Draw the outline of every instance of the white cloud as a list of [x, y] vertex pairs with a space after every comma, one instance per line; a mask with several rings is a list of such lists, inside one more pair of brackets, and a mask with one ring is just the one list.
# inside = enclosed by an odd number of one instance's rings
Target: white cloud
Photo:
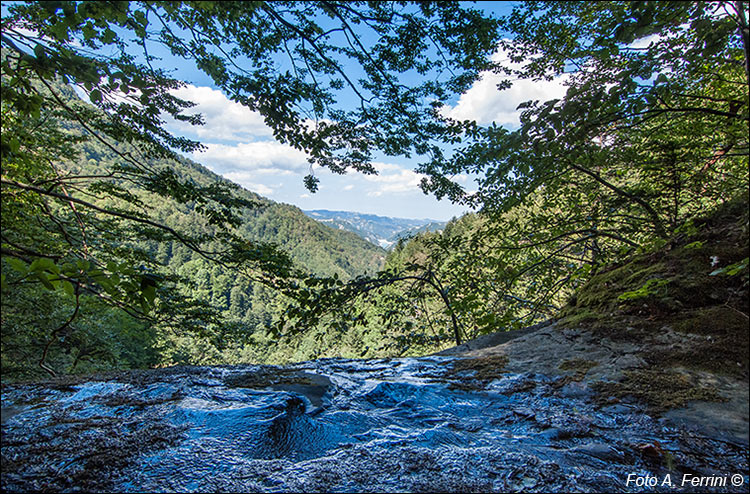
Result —
[[272, 175], [277, 176], [283, 176], [296, 175], [296, 173], [288, 169], [276, 168], [258, 168], [253, 170], [254, 174], [260, 176]]
[[381, 163], [373, 163], [374, 168], [378, 171], [378, 175], [364, 175], [363, 178], [367, 181], [377, 185], [377, 189], [368, 191], [367, 195], [373, 197], [378, 197], [387, 194], [402, 194], [416, 191], [423, 176], [411, 170], [405, 169], [395, 164]]
[[253, 181], [254, 177], [253, 172], [236, 171], [223, 173], [224, 178], [232, 181], [242, 186], [251, 191], [264, 196], [272, 195], [276, 190], [267, 185], [259, 183]]
[[252, 170], [255, 175], [288, 175], [294, 172], [300, 172], [308, 169], [307, 155], [303, 152], [275, 141], [258, 141], [241, 143], [230, 145], [215, 143], [205, 143], [206, 149], [200, 152], [192, 153], [192, 158], [210, 167], [218, 173], [223, 173], [236, 170]]
[[191, 157], [224, 177], [241, 185], [249, 190], [265, 196], [273, 195], [284, 184], [273, 182], [276, 178], [293, 175], [301, 176], [301, 172], [307, 172], [309, 167], [305, 153], [274, 141], [262, 141], [230, 145], [211, 143], [205, 144], [206, 148], [203, 152], [192, 153]]
[[169, 124], [179, 132], [186, 132], [193, 133], [200, 139], [205, 139], [210, 141], [223, 140], [235, 140], [252, 141], [260, 137], [268, 137], [272, 135], [271, 129], [266, 126], [260, 113], [252, 111], [239, 103], [230, 100], [221, 91], [206, 87], [199, 87], [190, 85], [171, 91], [177, 97], [196, 103], [196, 106], [186, 110], [185, 114], [202, 114], [205, 124], [201, 126], [194, 126], [189, 123], [169, 120]]
[[176, 134], [193, 134], [204, 143], [205, 149], [191, 154], [191, 158], [209, 167], [214, 171], [240, 183], [259, 193], [270, 193], [271, 189], [265, 185], [260, 185], [261, 177], [285, 176], [297, 174], [308, 169], [307, 155], [303, 152], [273, 140], [270, 128], [266, 126], [260, 114], [228, 99], [221, 91], [206, 87], [188, 85], [171, 92], [176, 96], [195, 103], [195, 107], [187, 110], [188, 115], [199, 113], [204, 116], [205, 126], [193, 126], [187, 123], [169, 120], [169, 125]]
[[[498, 84], [510, 76], [485, 71], [468, 91], [461, 95], [455, 106], [446, 106], [443, 110], [444, 115], [457, 120], [473, 120], [480, 124], [487, 124], [494, 122], [500, 125], [518, 126], [521, 112], [516, 109], [520, 103], [532, 100], [546, 101], [563, 98], [567, 90], [566, 83], [571, 76], [564, 74], [549, 80], [514, 79], [511, 88], [501, 90], [497, 89]], [[669, 35], [661, 35], [657, 33], [636, 40], [627, 47], [642, 50], [669, 37]], [[505, 51], [500, 49], [492, 57], [493, 61], [502, 62], [505, 67], [512, 69], [522, 69], [523, 63], [512, 63]], [[688, 25], [681, 25], [680, 28], [685, 29]]]
[[[497, 85], [509, 76], [489, 72], [485, 72], [466, 93], [462, 94], [455, 106], [444, 108], [443, 114], [457, 120], [473, 120], [480, 124], [487, 124], [494, 122], [500, 125], [508, 125], [515, 126], [519, 125], [521, 112], [516, 109], [520, 103], [531, 100], [538, 100], [542, 102], [563, 97], [567, 89], [564, 84], [568, 76], [562, 75], [550, 81], [543, 80], [537, 81], [527, 79], [515, 80], [510, 88], [498, 91]], [[493, 55], [493, 60], [502, 62], [508, 67], [516, 69], [521, 68], [521, 64], [512, 63], [504, 52], [500, 51]]]
[[194, 102], [196, 106], [186, 111], [190, 114], [202, 114], [205, 121], [204, 126], [193, 126], [187, 123], [172, 120], [165, 116], [172, 131], [179, 135], [193, 135], [203, 142], [205, 149], [190, 154], [191, 158], [207, 166], [217, 173], [244, 186], [248, 189], [263, 195], [273, 194], [278, 187], [268, 185], [268, 181], [281, 176], [297, 175], [308, 170], [309, 166], [306, 153], [273, 140], [271, 130], [265, 124], [260, 114], [228, 99], [221, 91], [210, 88], [188, 85], [173, 91], [175, 96]]

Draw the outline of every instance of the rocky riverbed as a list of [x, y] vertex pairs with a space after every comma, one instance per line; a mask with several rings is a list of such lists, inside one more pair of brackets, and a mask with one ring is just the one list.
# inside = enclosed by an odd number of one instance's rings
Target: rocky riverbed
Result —
[[520, 333], [511, 341], [484, 341], [449, 352], [455, 354], [416, 358], [368, 360], [327, 359], [286, 366], [183, 367], [121, 373], [73, 381], [4, 386], [2, 396], [2, 485], [8, 491], [232, 492], [237, 491], [284, 492], [289, 491], [542, 492], [639, 492], [644, 490], [664, 492], [748, 492], [747, 422], [737, 418], [734, 388], [715, 388], [716, 401], [686, 402], [687, 406], [709, 405], [705, 417], [716, 417], [717, 410], [732, 410], [731, 421], [709, 423], [685, 405], [664, 413], [643, 400], [623, 398], [593, 384], [627, 376], [628, 369], [638, 368], [637, 354], [613, 347], [611, 355], [595, 352], [596, 342], [577, 339], [581, 348], [565, 351], [568, 334], [549, 325]]

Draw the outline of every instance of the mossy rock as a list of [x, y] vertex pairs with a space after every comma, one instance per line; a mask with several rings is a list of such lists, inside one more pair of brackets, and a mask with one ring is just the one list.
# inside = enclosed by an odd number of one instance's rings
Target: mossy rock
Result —
[[594, 310], [588, 307], [582, 308], [578, 308], [569, 306], [558, 314], [559, 319], [558, 326], [562, 327], [597, 326], [601, 324], [605, 324], [611, 319], [611, 315], [602, 311]]
[[615, 310], [620, 304], [619, 296], [626, 292], [636, 290], [649, 280], [654, 278], [667, 279], [672, 276], [666, 263], [654, 262], [653, 256], [640, 256], [623, 265], [611, 267], [598, 273], [577, 293], [575, 307], [597, 309], [600, 313], [608, 310]]
[[508, 357], [504, 355], [491, 355], [483, 357], [459, 359], [454, 361], [449, 365], [445, 375], [450, 381], [450, 387], [454, 389], [469, 390], [480, 390], [485, 389], [490, 382], [494, 380], [499, 379], [506, 373], [505, 367], [509, 361]]
[[[585, 283], [558, 314], [560, 327], [589, 328], [598, 335], [617, 340], [627, 340], [648, 344], [652, 337], [663, 332], [665, 327], [673, 327], [677, 332], [711, 336], [704, 348], [695, 350], [703, 355], [691, 363], [689, 355], [676, 355], [668, 359], [677, 364], [747, 376], [748, 358], [748, 316], [750, 309], [748, 298], [748, 270], [732, 276], [711, 274], [718, 268], [737, 263], [748, 257], [748, 198], [743, 196], [726, 204], [710, 215], [693, 220], [694, 229], [691, 234], [678, 234], [657, 251], [633, 256], [625, 261], [602, 268]], [[726, 355], [732, 360], [731, 365], [723, 365]]]
[[672, 328], [683, 333], [711, 336], [727, 334], [748, 334], [748, 319], [746, 315], [740, 311], [728, 306], [720, 306], [702, 307], [679, 315], [671, 324]]
[[654, 349], [646, 354], [646, 360], [654, 365], [665, 366], [679, 366], [722, 374], [747, 379], [749, 374], [748, 365], [750, 358], [750, 331], [747, 318], [742, 312], [727, 306], [700, 307], [683, 313], [670, 322], [670, 326], [675, 330], [693, 337], [688, 344], [680, 348]]
[[651, 369], [626, 370], [624, 379], [619, 382], [598, 381], [592, 384], [592, 388], [600, 393], [600, 399], [605, 402], [611, 397], [622, 399], [633, 399], [645, 403], [651, 412], [657, 414], [675, 408], [684, 407], [688, 402], [696, 400], [707, 401], [726, 401], [715, 389], [692, 382], [685, 374], [673, 370]]

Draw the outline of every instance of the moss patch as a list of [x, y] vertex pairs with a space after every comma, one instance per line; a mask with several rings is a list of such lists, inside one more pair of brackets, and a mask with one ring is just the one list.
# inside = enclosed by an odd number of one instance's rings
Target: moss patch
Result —
[[711, 336], [716, 336], [724, 334], [735, 334], [739, 335], [743, 334], [747, 335], [749, 321], [747, 315], [738, 310], [728, 306], [715, 306], [711, 307], [705, 307], [685, 312], [674, 319], [670, 325], [673, 329], [684, 333]]
[[578, 301], [584, 307], [615, 308], [619, 301], [619, 296], [628, 291], [636, 291], [649, 281], [657, 279], [664, 280], [665, 274], [670, 274], [670, 267], [662, 261], [658, 260], [658, 256], [641, 256], [624, 265], [613, 267], [602, 272], [593, 278], [587, 288], [578, 295]]
[[586, 307], [579, 308], [575, 306], [569, 306], [564, 309], [561, 312], [558, 316], [560, 319], [558, 323], [559, 326], [572, 328], [582, 326], [592, 327], [604, 324], [610, 319], [609, 315]]
[[700, 307], [680, 314], [668, 323], [674, 330], [692, 337], [681, 346], [672, 348], [656, 348], [646, 353], [645, 358], [651, 365], [668, 366], [678, 366], [729, 375], [747, 380], [749, 374], [748, 365], [750, 358], [750, 335], [747, 318], [742, 312], [727, 306]]
[[563, 361], [558, 368], [564, 371], [573, 371], [572, 380], [581, 381], [590, 369], [600, 364], [596, 361], [578, 358], [571, 359], [568, 359]]
[[600, 364], [596, 361], [579, 358], [574, 358], [562, 361], [558, 368], [564, 371], [574, 371], [574, 373], [563, 377], [555, 381], [552, 385], [555, 388], [561, 388], [572, 382], [579, 382], [583, 380], [590, 369]]
[[670, 409], [682, 407], [692, 400], [713, 401], [725, 401], [714, 388], [696, 385], [685, 375], [679, 372], [654, 369], [640, 369], [633, 371], [626, 371], [624, 379], [619, 382], [609, 382], [603, 381], [592, 383], [592, 388], [600, 393], [600, 399], [605, 400], [613, 396], [621, 399], [628, 398], [633, 398], [646, 404], [652, 413], [660, 413]]
[[450, 381], [450, 387], [454, 389], [467, 390], [478, 390], [485, 389], [491, 381], [501, 378], [505, 372], [504, 368], [509, 362], [508, 357], [504, 355], [493, 355], [484, 357], [460, 359], [453, 362], [449, 365], [445, 375]]
[[652, 365], [658, 365], [662, 367], [677, 366], [706, 371], [747, 379], [748, 375], [748, 346], [737, 346], [734, 339], [728, 338], [702, 342], [685, 348], [675, 349], [657, 349], [646, 353], [645, 360]]
[[[720, 275], [710, 276], [717, 267], [727, 266], [748, 257], [748, 208], [747, 197], [742, 197], [721, 208], [708, 217], [694, 220], [695, 233], [691, 235], [679, 234], [674, 237], [663, 247], [651, 253], [636, 255], [623, 262], [602, 268], [579, 290], [571, 301], [560, 313], [561, 318], [582, 318], [581, 313], [591, 320], [609, 314], [625, 314], [651, 317], [672, 314], [688, 309], [720, 305], [734, 301], [738, 310], [747, 314], [747, 271], [733, 276]], [[624, 299], [620, 298], [623, 294], [637, 292], [645, 287], [641, 294]]]
[[[691, 234], [679, 233], [657, 251], [636, 255], [620, 263], [602, 268], [583, 286], [559, 313], [559, 326], [588, 329], [598, 337], [634, 343], [643, 348], [643, 358], [655, 367], [683, 366], [747, 379], [750, 356], [748, 330], [750, 309], [748, 273], [747, 269], [732, 276], [724, 274], [711, 275], [716, 269], [736, 263], [748, 257], [748, 197], [742, 197], [725, 205], [707, 217], [694, 219]], [[670, 335], [662, 340], [666, 327], [685, 337]]]

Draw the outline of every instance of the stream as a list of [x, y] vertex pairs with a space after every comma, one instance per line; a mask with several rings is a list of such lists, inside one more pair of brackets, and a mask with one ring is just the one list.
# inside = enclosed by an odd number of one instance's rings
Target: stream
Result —
[[316, 492], [406, 492], [573, 492], [748, 492], [748, 444], [689, 430], [648, 414], [638, 405], [598, 399], [591, 391], [574, 383], [561, 387], [560, 378], [534, 374], [505, 374], [484, 382], [477, 381], [471, 370], [453, 370], [454, 357], [436, 357], [366, 360], [326, 359], [285, 366], [248, 366], [186, 367], [120, 373], [93, 381], [70, 384], [3, 385], [2, 397], [2, 491], [233, 492]]

